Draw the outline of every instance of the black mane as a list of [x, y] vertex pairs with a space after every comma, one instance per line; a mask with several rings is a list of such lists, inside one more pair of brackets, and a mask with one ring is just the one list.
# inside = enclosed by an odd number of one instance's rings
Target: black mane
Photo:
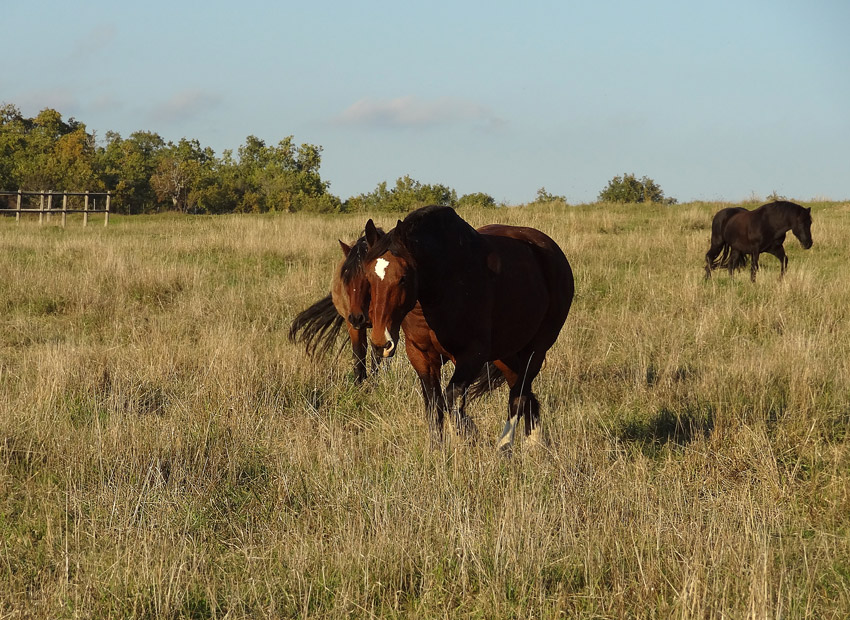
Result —
[[[342, 281], [347, 285], [356, 277], [363, 275], [363, 267], [368, 248], [365, 236], [361, 236], [351, 247], [351, 249], [343, 262], [340, 273]], [[382, 238], [387, 237], [382, 229], [378, 228], [378, 232], [382, 235]]]
[[387, 252], [403, 258], [415, 267], [419, 254], [428, 253], [433, 261], [440, 262], [440, 258], [447, 258], [447, 254], [458, 249], [472, 249], [478, 242], [479, 233], [460, 217], [452, 207], [439, 205], [430, 205], [413, 211], [391, 231], [375, 243], [369, 250], [365, 258], [366, 263]]
[[806, 209], [799, 204], [789, 201], [783, 200], [780, 200], [765, 204], [756, 210], [763, 210], [767, 211], [772, 210], [783, 213], [797, 213]]

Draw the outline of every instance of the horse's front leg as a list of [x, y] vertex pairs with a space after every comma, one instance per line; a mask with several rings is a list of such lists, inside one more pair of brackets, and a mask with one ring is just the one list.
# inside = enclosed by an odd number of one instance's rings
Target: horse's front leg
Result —
[[787, 269], [788, 261], [787, 256], [782, 245], [779, 245], [766, 251], [775, 256], [780, 262], [781, 267], [780, 276], [781, 280], [784, 276]]
[[751, 269], [751, 281], [754, 282], [756, 281], [756, 274], [759, 268], [759, 252], [753, 252], [751, 256], [752, 256]]
[[705, 256], [705, 278], [706, 280], [710, 279], [712, 269], [716, 266], [715, 263], [718, 255], [722, 252], [723, 246], [722, 241], [716, 244], [714, 242], [714, 238], [712, 238], [712, 244]]
[[346, 324], [351, 342], [354, 361], [354, 379], [356, 384], [361, 384], [365, 378], [367, 373], [366, 359], [367, 343], [366, 328], [356, 329], [346, 320]]
[[433, 444], [438, 445], [442, 442], [443, 428], [446, 405], [441, 385], [441, 369], [444, 361], [439, 354], [426, 347], [420, 348], [416, 343], [416, 338], [406, 333], [407, 336], [405, 340], [407, 356], [419, 378], [421, 387], [427, 422]]

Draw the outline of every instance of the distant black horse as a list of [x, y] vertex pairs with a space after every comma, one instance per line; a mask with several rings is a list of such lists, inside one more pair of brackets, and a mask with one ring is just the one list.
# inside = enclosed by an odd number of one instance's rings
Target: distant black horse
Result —
[[713, 219], [710, 247], [705, 256], [705, 265], [706, 279], [710, 278], [712, 270], [720, 267], [727, 268], [731, 276], [735, 269], [746, 266], [747, 256], [751, 257], [751, 279], [754, 283], [759, 267], [759, 254], [768, 253], [777, 257], [781, 265], [780, 279], [784, 274], [789, 263], [783, 245], [787, 233], [790, 229], [804, 248], [808, 249], [812, 246], [811, 227], [812, 222], [811, 209], [788, 201], [774, 201], [751, 211], [740, 207], [725, 208], [716, 213]]

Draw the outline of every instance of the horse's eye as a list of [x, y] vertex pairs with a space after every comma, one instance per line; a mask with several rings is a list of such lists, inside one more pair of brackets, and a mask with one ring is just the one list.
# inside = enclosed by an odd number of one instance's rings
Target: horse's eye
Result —
[[406, 282], [406, 275], [404, 275], [402, 276], [401, 277], [399, 281], [399, 284], [405, 284]]

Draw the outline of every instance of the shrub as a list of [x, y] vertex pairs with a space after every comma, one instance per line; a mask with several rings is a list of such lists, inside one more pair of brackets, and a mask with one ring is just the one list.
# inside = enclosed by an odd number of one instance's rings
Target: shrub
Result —
[[675, 204], [676, 200], [672, 198], [665, 198], [663, 190], [654, 180], [645, 176], [638, 180], [634, 174], [625, 174], [621, 176], [616, 176], [608, 182], [607, 187], [600, 192], [598, 198], [598, 202], [631, 203], [642, 203], [647, 202], [669, 204]]
[[486, 193], [478, 192], [479, 193], [464, 194], [458, 201], [458, 207], [480, 207], [491, 208], [497, 206], [494, 198]]

